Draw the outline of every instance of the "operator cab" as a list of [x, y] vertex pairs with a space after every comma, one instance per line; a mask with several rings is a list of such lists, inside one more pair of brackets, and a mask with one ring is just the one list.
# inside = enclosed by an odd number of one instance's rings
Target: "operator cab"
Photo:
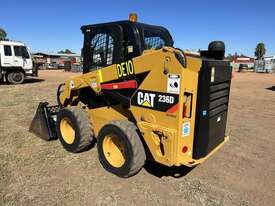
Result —
[[114, 64], [120, 63], [141, 55], [144, 50], [153, 49], [159, 49], [165, 46], [173, 47], [173, 40], [169, 32], [165, 27], [157, 26], [130, 21], [118, 21], [116, 22], [90, 25], [82, 26], [81, 29], [84, 36], [84, 42], [82, 55], [84, 59], [83, 66], [83, 73], [84, 73]]

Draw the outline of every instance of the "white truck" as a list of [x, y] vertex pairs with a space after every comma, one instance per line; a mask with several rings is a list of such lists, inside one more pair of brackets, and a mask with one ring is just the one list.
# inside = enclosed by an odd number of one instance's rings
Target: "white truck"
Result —
[[6, 81], [12, 84], [19, 84], [23, 83], [27, 75], [28, 76], [37, 76], [37, 71], [33, 64], [32, 60], [31, 55], [28, 48], [23, 43], [14, 41], [0, 41], [0, 82]]

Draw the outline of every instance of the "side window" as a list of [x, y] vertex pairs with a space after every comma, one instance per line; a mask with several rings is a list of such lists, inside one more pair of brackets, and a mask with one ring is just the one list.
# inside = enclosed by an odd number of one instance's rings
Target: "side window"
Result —
[[27, 59], [31, 58], [30, 57], [30, 56], [26, 48], [27, 47], [22, 46], [24, 47], [21, 47], [22, 51], [22, 56]]
[[144, 37], [145, 49], [159, 49], [168, 44], [166, 41], [166, 40], [163, 35], [164, 35], [161, 31], [155, 30], [145, 29], [144, 32]]
[[113, 62], [114, 42], [114, 40], [112, 36], [106, 33], [99, 33], [94, 36], [93, 36], [91, 40], [92, 62], [91, 69], [98, 69], [112, 64]]
[[18, 57], [21, 57], [22, 56], [21, 49], [20, 48], [22, 47], [18, 46], [14, 46], [14, 55]]
[[21, 46], [14, 46], [14, 50], [15, 56], [19, 57], [23, 57], [27, 59], [31, 58], [30, 57], [28, 52], [26, 48], [27, 47]]
[[4, 48], [4, 52], [5, 56], [12, 56], [11, 46], [9, 46], [5, 45]]
[[162, 48], [165, 44], [164, 40], [160, 37], [156, 36], [151, 36], [149, 37], [144, 37], [145, 39], [145, 45], [146, 49], [157, 49]]

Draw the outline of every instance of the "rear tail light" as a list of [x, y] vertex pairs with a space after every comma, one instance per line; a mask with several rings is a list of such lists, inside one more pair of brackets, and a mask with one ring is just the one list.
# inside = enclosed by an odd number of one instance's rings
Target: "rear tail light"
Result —
[[182, 149], [182, 153], [186, 153], [188, 151], [188, 147], [186, 146], [185, 145]]

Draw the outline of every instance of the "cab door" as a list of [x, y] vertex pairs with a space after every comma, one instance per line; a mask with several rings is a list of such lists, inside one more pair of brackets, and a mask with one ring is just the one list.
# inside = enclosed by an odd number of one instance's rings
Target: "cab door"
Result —
[[19, 67], [23, 68], [23, 61], [21, 52], [20, 47], [21, 46], [14, 46], [12, 47], [13, 49], [14, 58], [13, 56], [14, 61], [14, 65], [15, 67]]
[[23, 66], [23, 69], [26, 70], [32, 70], [33, 66], [32, 60], [29, 50], [28, 51], [27, 47], [24, 46], [21, 48], [22, 50]]
[[32, 68], [32, 61], [29, 53], [26, 47], [24, 46], [13, 46], [14, 54], [14, 62], [17, 67], [20, 67], [24, 69], [25, 70], [31, 70]]
[[102, 25], [97, 25], [87, 28], [82, 28], [84, 35], [83, 57], [84, 57], [83, 73], [98, 69], [114, 64], [121, 62], [123, 59], [122, 43], [123, 39], [123, 28], [119, 25], [113, 24], [109, 25], [101, 24]]
[[2, 60], [1, 62], [1, 66], [4, 67], [10, 67], [14, 66], [14, 62], [12, 48], [10, 45], [3, 45], [3, 52], [1, 60]]

